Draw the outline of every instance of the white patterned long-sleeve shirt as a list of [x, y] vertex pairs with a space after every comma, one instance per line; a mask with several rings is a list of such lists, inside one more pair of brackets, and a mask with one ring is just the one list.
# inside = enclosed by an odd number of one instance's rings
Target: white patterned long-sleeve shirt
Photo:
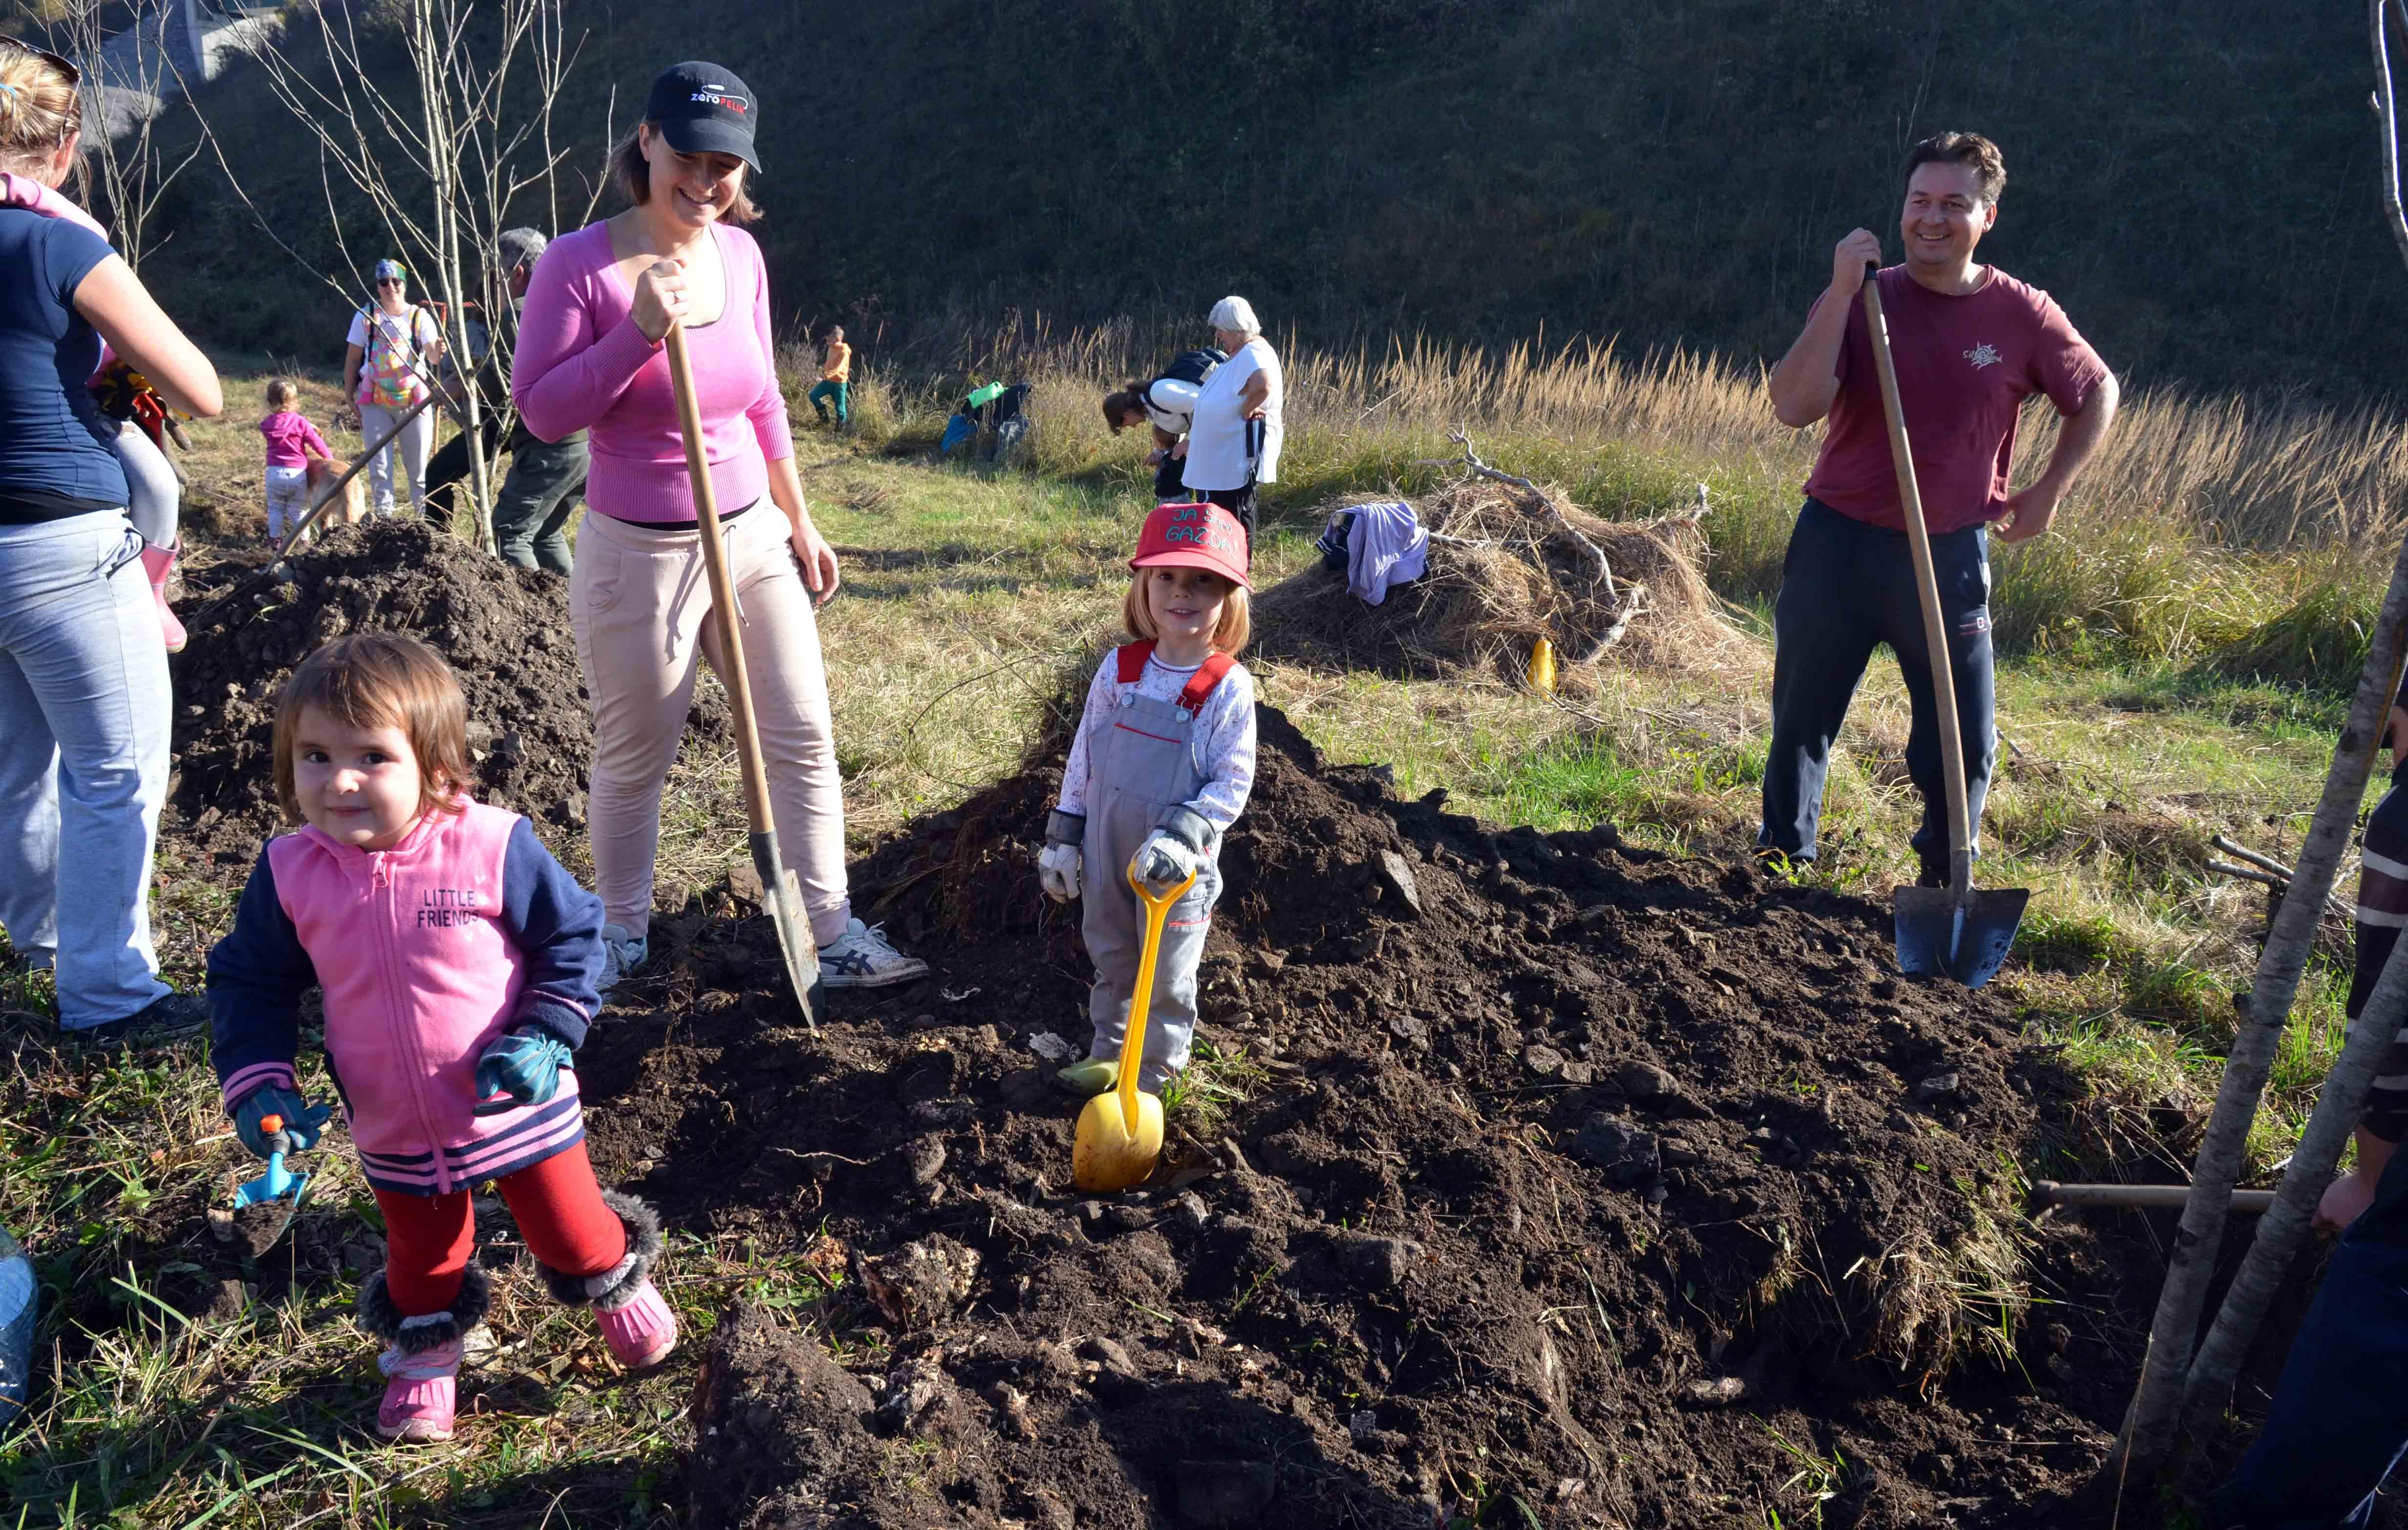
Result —
[[[1194, 765], [1206, 783], [1197, 796], [1185, 805], [1226, 833], [1242, 812], [1250, 794], [1256, 763], [1255, 695], [1252, 677], [1242, 665], [1232, 665], [1197, 715], [1190, 744]], [[1091, 740], [1098, 728], [1108, 725], [1118, 702], [1117, 651], [1106, 654], [1091, 682], [1082, 716], [1069, 751], [1057, 808], [1067, 814], [1085, 815], [1090, 775]], [[1174, 702], [1200, 666], [1173, 667], [1150, 655], [1134, 690], [1140, 695]]]

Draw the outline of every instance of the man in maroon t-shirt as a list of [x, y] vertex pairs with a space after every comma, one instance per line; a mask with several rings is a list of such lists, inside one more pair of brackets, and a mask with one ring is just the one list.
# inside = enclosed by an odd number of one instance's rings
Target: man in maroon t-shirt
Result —
[[[1997, 146], [1978, 135], [1948, 133], [1913, 149], [1900, 225], [1907, 259], [1878, 276], [1935, 565], [1963, 742], [1970, 811], [1976, 832], [1995, 752], [1986, 523], [2011, 543], [2045, 534], [2060, 497], [2109, 427], [2120, 394], [2114, 376], [2047, 294], [1971, 258], [1994, 221], [2006, 175]], [[1860, 290], [1882, 250], [1878, 236], [1859, 227], [1836, 246], [1832, 279], [1768, 384], [1776, 417], [1798, 429], [1828, 417], [1828, 426], [1789, 546], [1776, 605], [1772, 735], [1765, 773], [1758, 855], [1774, 867], [1813, 860], [1828, 750], [1876, 644], [1886, 642], [1897, 654], [1914, 709], [1906, 762], [1926, 806], [1914, 838], [1921, 885], [1944, 885], [1949, 851], [1928, 648]], [[2042, 475], [2018, 493], [2009, 488], [2018, 407], [2031, 393], [2044, 393], [2063, 418], [2057, 447]]]

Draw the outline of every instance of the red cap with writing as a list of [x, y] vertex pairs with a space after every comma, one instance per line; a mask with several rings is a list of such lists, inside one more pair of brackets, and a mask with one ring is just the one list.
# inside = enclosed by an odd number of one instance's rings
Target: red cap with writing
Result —
[[1200, 568], [1219, 575], [1238, 586], [1252, 589], [1246, 573], [1250, 559], [1244, 527], [1229, 510], [1208, 503], [1159, 505], [1146, 519], [1136, 555], [1130, 561], [1131, 569], [1163, 566]]

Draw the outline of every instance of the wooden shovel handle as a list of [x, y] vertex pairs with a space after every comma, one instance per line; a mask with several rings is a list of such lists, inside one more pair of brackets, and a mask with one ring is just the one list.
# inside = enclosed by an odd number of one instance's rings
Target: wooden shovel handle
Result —
[[1868, 262], [1863, 298], [1925, 627], [1937, 726], [1941, 745], [1950, 841], [1950, 888], [1961, 904], [1971, 894], [1971, 827], [1963, 753], [1945, 622], [1942, 614], [1928, 536], [1902, 412], [1902, 404], [1874, 266]]
[[720, 677], [727, 694], [738, 743], [749, 827], [755, 835], [774, 832], [766, 772], [745, 665], [741, 636], [705, 446], [703, 430], [682, 326], [673, 322], [665, 336], [702, 548], [723, 661]]

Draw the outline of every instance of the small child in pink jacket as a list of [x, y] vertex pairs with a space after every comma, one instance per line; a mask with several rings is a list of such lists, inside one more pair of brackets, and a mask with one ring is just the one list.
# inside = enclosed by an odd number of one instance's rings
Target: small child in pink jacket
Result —
[[434, 650], [408, 636], [368, 631], [336, 639], [296, 667], [280, 697], [273, 738], [276, 782], [286, 811], [307, 826], [267, 843], [244, 891], [234, 927], [208, 957], [214, 1065], [243, 1146], [267, 1157], [266, 1117], [280, 1116], [298, 1148], [313, 1147], [330, 1110], [299, 1095], [294, 1068], [303, 994], [322, 989], [325, 1050], [351, 1137], [387, 1228], [387, 1265], [366, 1281], [356, 1308], [361, 1325], [387, 1342], [379, 1432], [396, 1440], [449, 1439], [465, 1337], [488, 1308], [488, 1279], [475, 1263], [471, 1186], [494, 1180], [557, 1299], [594, 1307], [610, 1351], [630, 1370], [663, 1361], [677, 1345], [676, 1319], [648, 1277], [663, 1248], [656, 1215], [638, 1199], [600, 1190], [587, 1155], [572, 1056], [598, 1007], [603, 908], [539, 843], [526, 819], [468, 799], [465, 699], [455, 678]]
[[273, 541], [281, 540], [287, 522], [297, 528], [308, 511], [308, 463], [312, 456], [332, 461], [334, 454], [312, 422], [295, 409], [299, 391], [290, 379], [277, 378], [266, 384], [265, 402], [269, 412], [257, 425], [265, 441], [265, 493], [268, 536]]

